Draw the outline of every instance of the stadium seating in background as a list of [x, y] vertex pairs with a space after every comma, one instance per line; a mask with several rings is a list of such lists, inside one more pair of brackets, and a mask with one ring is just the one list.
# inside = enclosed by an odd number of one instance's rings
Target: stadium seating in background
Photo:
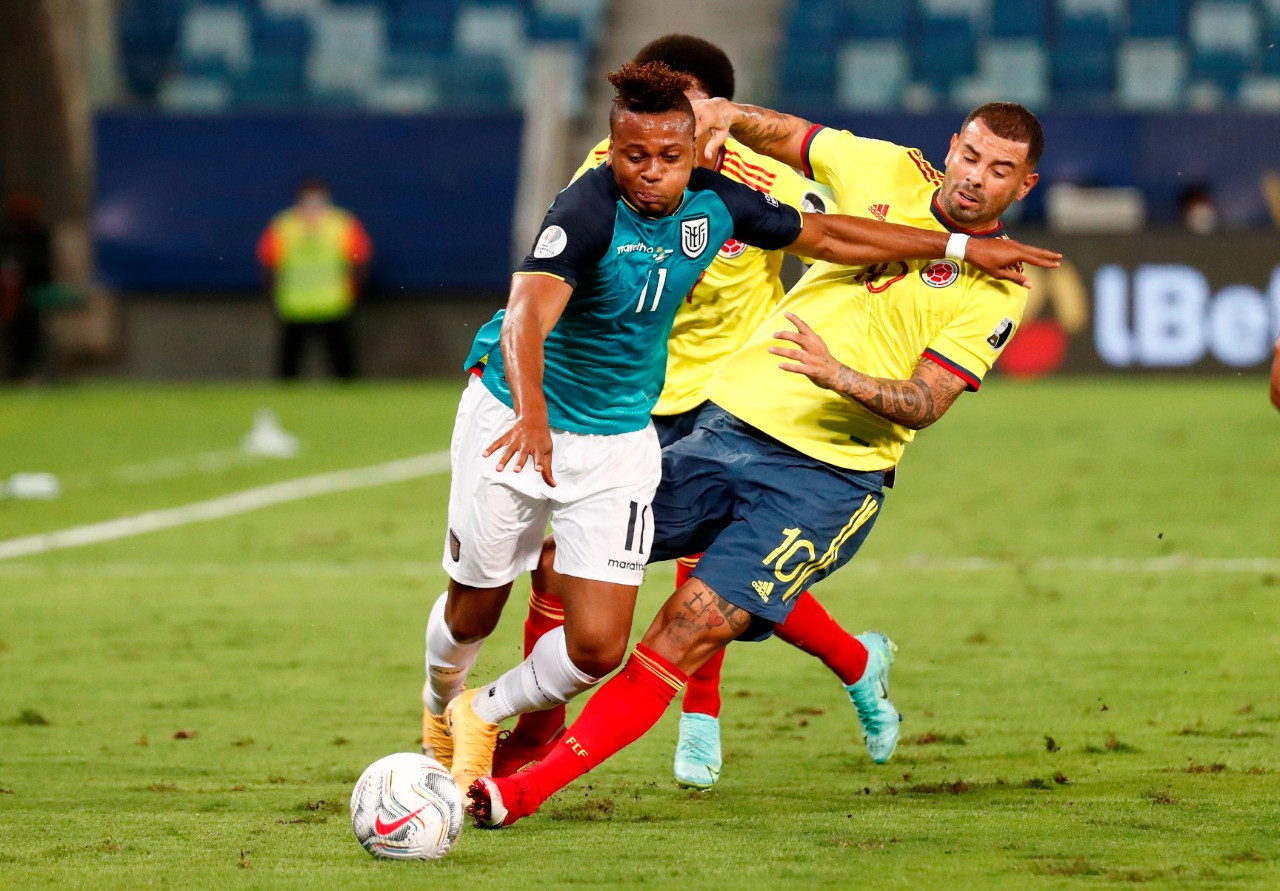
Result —
[[1104, 106], [1110, 101], [1113, 84], [1114, 44], [1113, 37], [1113, 18], [1108, 11], [1083, 5], [1086, 0], [1073, 0], [1081, 5], [1073, 9], [1061, 8], [1052, 51], [1051, 80], [1054, 101], [1074, 107]]
[[224, 62], [228, 71], [238, 74], [247, 68], [251, 54], [248, 14], [242, 4], [231, 2], [207, 2], [190, 8], [183, 18], [180, 39], [180, 55], [185, 68], [187, 62], [218, 58]]
[[908, 27], [910, 23], [910, 3], [881, 2], [881, 0], [846, 0], [844, 22], [837, 22], [834, 31], [860, 37], [906, 39], [908, 35]]
[[840, 49], [837, 62], [837, 103], [841, 108], [853, 110], [891, 110], [899, 104], [906, 84], [909, 67], [905, 48], [901, 40], [853, 40]]
[[1240, 105], [1248, 109], [1273, 112], [1280, 109], [1280, 77], [1268, 74], [1247, 74], [1243, 78], [1239, 88]]
[[385, 23], [381, 7], [366, 3], [343, 3], [322, 9], [312, 18], [312, 43], [306, 66], [307, 81], [314, 101], [321, 106], [332, 104], [339, 106], [359, 105], [378, 80], [385, 51]]
[[1225, 93], [1231, 93], [1237, 90], [1244, 75], [1252, 66], [1258, 53], [1261, 30], [1256, 11], [1248, 0], [1199, 0], [1191, 10], [1188, 26], [1191, 51], [1191, 76], [1200, 88], [1207, 86]]
[[1187, 60], [1181, 41], [1165, 37], [1131, 37], [1122, 43], [1117, 61], [1117, 99], [1123, 107], [1138, 110], [1157, 110], [1174, 108], [1181, 104], [1185, 92], [1187, 75]]
[[277, 17], [306, 16], [318, 11], [325, 4], [325, 0], [260, 0], [258, 7], [261, 12], [269, 16]]
[[803, 4], [793, 3], [785, 27], [785, 46], [779, 78], [784, 93], [790, 103], [803, 107], [821, 107], [834, 105], [836, 53], [839, 44], [845, 9], [841, 0], [812, 0]]
[[[1233, 104], [1263, 110], [1280, 110], [1280, 0], [790, 0], [783, 16], [778, 68], [779, 104], [800, 109], [922, 110], [934, 105], [961, 107], [1000, 95], [1038, 108], [1204, 109]], [[609, 3], [626, 0], [121, 0], [119, 35], [124, 76], [134, 99], [176, 110], [370, 107], [382, 111], [447, 110], [463, 103], [478, 110], [508, 110], [520, 104], [530, 47], [551, 42], [575, 54], [580, 81], [569, 86], [575, 107], [583, 105], [587, 77]]]
[[[523, 10], [516, 5], [467, 2], [458, 8], [455, 24], [454, 48], [461, 71], [451, 81], [455, 84], [445, 91], [451, 102], [466, 96], [484, 103], [485, 108], [499, 107], [509, 101], [510, 86], [525, 82], [524, 62], [527, 58], [527, 27]], [[468, 76], [480, 79], [479, 90], [462, 83]], [[499, 83], [499, 70], [507, 78], [507, 84]]]
[[[412, 112], [440, 108], [465, 108], [478, 111], [511, 110], [519, 101], [529, 49], [534, 42], [552, 42], [571, 51], [583, 78], [600, 37], [608, 0], [123, 0], [118, 21], [123, 69], [133, 97], [171, 110], [205, 112], [230, 108], [275, 109], [367, 107], [382, 111]], [[582, 84], [570, 84], [570, 94], [580, 105], [586, 93]]]
[[974, 73], [976, 62], [976, 46], [973, 21], [968, 16], [934, 15], [923, 9], [913, 44], [913, 59], [912, 68], [914, 81], [928, 88], [931, 96], [947, 97], [954, 84]]
[[977, 71], [973, 77], [961, 82], [953, 93], [956, 105], [968, 108], [987, 102], [999, 100], [1019, 102], [1029, 107], [1040, 108], [1046, 104], [1049, 93], [1049, 60], [1039, 40], [1027, 38], [992, 38], [986, 39], [979, 44]]
[[1130, 37], [1176, 41], [1180, 44], [1185, 38], [1188, 0], [1130, 0], [1126, 34]]
[[125, 8], [119, 20], [119, 39], [122, 56], [122, 69], [127, 83], [132, 92], [145, 102], [156, 99], [159, 86], [175, 67], [177, 41], [182, 19], [183, 5], [180, 0], [133, 0]]
[[840, 107], [854, 109], [924, 108], [936, 102], [962, 107], [1002, 96], [1038, 108], [1135, 109], [1208, 108], [1234, 103], [1258, 109], [1280, 109], [1280, 0], [865, 0], [792, 0], [787, 10], [779, 64], [780, 104], [803, 108]]
[[990, 19], [991, 36], [1005, 38], [1019, 38], [1039, 40], [1043, 43], [1048, 32], [1048, 0], [993, 0]]

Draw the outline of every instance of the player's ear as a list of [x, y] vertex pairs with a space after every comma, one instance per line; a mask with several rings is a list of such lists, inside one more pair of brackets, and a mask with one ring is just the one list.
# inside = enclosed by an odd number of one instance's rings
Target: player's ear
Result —
[[608, 142], [606, 149], [605, 163], [610, 169], [612, 166], [612, 153], [613, 145], [612, 136], [610, 136]]
[[1014, 199], [1020, 201], [1025, 198], [1038, 181], [1039, 176], [1038, 172], [1033, 171], [1025, 178]]

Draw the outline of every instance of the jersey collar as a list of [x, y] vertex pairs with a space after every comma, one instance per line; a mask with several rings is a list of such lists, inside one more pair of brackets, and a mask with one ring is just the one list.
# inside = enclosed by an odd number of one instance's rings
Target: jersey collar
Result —
[[931, 199], [930, 208], [935, 219], [950, 232], [968, 235], [975, 238], [995, 238], [1004, 235], [1003, 223], [998, 219], [992, 228], [981, 230], [975, 230], [962, 227], [949, 218], [942, 208], [939, 199], [939, 190], [935, 190]]

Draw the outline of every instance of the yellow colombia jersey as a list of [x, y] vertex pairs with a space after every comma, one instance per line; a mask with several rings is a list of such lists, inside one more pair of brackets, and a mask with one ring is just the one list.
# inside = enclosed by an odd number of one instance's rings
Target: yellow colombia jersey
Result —
[[[1022, 318], [1027, 293], [1019, 286], [991, 278], [970, 265], [941, 259], [847, 267], [818, 261], [739, 350], [722, 364], [706, 395], [738, 418], [809, 456], [837, 466], [861, 470], [885, 469], [895, 465], [915, 432], [880, 417], [832, 391], [818, 387], [803, 375], [779, 369], [780, 358], [767, 352], [768, 346], [788, 344], [773, 339], [774, 332], [794, 329], [781, 313], [791, 311], [816, 331], [839, 362], [871, 376], [907, 380], [923, 355], [949, 369], [975, 391]], [[806, 172], [835, 192], [836, 212], [937, 230], [962, 231], [945, 223], [934, 196], [943, 178], [917, 150], [815, 126], [805, 139]], [[976, 237], [1004, 237], [1000, 226]]]
[[[676, 314], [668, 345], [668, 358], [664, 388], [652, 414], [661, 416], [678, 415], [705, 402], [705, 386], [722, 362], [734, 352], [784, 295], [778, 276], [784, 255], [781, 251], [767, 252], [732, 239], [724, 245]], [[820, 188], [783, 163], [758, 154], [731, 139], [726, 144], [717, 170], [730, 178], [771, 195], [782, 202], [803, 210], [825, 210], [821, 205], [831, 200], [828, 191]], [[573, 178], [601, 164], [607, 157], [609, 141], [605, 138], [592, 151]]]

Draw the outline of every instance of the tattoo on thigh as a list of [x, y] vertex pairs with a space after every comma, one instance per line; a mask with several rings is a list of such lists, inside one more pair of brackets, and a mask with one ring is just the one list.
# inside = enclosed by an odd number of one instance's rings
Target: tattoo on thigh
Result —
[[690, 591], [681, 605], [681, 613], [671, 624], [672, 631], [685, 641], [701, 637], [707, 632], [727, 624], [735, 637], [745, 631], [750, 622], [750, 613], [721, 597], [702, 582], [696, 580], [696, 584], [690, 585]]

